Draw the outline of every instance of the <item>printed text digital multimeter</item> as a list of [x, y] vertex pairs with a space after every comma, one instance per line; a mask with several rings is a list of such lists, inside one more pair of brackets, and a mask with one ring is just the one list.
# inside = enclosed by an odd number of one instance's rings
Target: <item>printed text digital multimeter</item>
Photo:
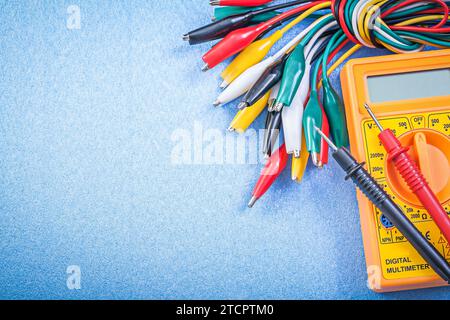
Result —
[[[417, 163], [428, 182], [448, 213], [450, 209], [450, 49], [408, 54], [398, 54], [380, 57], [374, 57], [351, 60], [343, 69], [341, 79], [352, 152], [359, 161], [365, 161], [369, 172], [386, 190], [414, 224], [448, 261], [450, 261], [450, 245], [442, 235], [430, 216], [396, 171], [393, 165], [387, 162], [386, 153], [378, 138], [379, 130], [364, 109], [364, 102], [368, 103], [384, 127], [392, 129], [403, 145], [411, 147], [409, 153]], [[366, 259], [370, 286], [374, 291], [385, 292], [446, 285], [390, 222], [358, 191], [358, 198]]]

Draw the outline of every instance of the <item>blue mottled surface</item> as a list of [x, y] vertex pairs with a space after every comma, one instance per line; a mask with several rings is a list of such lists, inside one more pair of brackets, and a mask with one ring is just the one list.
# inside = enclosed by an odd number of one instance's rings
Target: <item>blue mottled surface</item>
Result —
[[[332, 298], [345, 299], [450, 298], [449, 288], [441, 288], [382, 295], [373, 293], [365, 287], [366, 273], [355, 193], [352, 184], [342, 185], [343, 176], [334, 164], [322, 171], [309, 168], [301, 185], [292, 183], [287, 170], [262, 201], [250, 212], [245, 206], [260, 167], [255, 165], [221, 165], [175, 166], [171, 164], [172, 134], [177, 128], [192, 130], [196, 121], [205, 128], [226, 129], [234, 113], [232, 105], [216, 110], [211, 105], [217, 94], [218, 76], [222, 66], [206, 74], [200, 73], [201, 57], [210, 44], [190, 47], [179, 38], [186, 31], [208, 22], [209, 6], [206, 0], [62, 1], [18, 1], [0, 1], [0, 298], [73, 299], [111, 298], [180, 299], [264, 298], [285, 299]], [[66, 285], [66, 267], [77, 264], [82, 270], [81, 290], [70, 291]], [[81, 7], [81, 30], [66, 29], [67, 7], [73, 3]], [[262, 118], [254, 127], [262, 126]]]

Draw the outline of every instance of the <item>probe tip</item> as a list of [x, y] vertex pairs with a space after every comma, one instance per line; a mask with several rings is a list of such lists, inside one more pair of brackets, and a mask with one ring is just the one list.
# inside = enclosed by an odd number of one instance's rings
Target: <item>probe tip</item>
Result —
[[300, 157], [301, 151], [299, 150], [294, 150], [294, 156], [295, 158], [299, 158]]
[[366, 103], [364, 103], [364, 106], [367, 111], [379, 129], [380, 131], [384, 131], [384, 130], [382, 126], [378, 120], [368, 104]]
[[189, 41], [190, 39], [190, 38], [189, 34], [184, 34], [182, 38], [184, 41]]
[[259, 199], [255, 196], [253, 196], [249, 202], [248, 205], [249, 208], [252, 208], [257, 201]]
[[220, 0], [210, 0], [210, 5], [212, 6], [216, 6], [220, 4]]
[[246, 102], [243, 102], [239, 103], [237, 108], [239, 109], [243, 109], [248, 107], [248, 103]]
[[204, 72], [208, 71], [209, 69], [209, 68], [208, 64], [205, 64], [202, 68], [201, 70]]
[[227, 129], [229, 132], [234, 132], [236, 129], [231, 126]]
[[334, 151], [337, 151], [338, 149], [336, 145], [317, 127], [315, 127], [315, 129], [319, 134], [327, 143]]
[[220, 106], [221, 104], [222, 103], [218, 100], [214, 101], [213, 105], [216, 107]]

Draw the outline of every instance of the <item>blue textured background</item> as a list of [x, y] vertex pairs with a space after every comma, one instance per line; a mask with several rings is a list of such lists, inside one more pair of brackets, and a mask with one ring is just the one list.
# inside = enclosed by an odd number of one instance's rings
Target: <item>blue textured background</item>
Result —
[[[182, 33], [208, 22], [210, 11], [206, 0], [60, 1], [3, 1], [0, 8], [0, 298], [49, 298], [78, 299], [92, 298], [199, 299], [249, 299], [368, 298], [373, 299], [422, 298], [449, 299], [450, 291], [444, 288], [381, 295], [370, 292], [365, 285], [366, 273], [355, 193], [352, 184], [342, 184], [343, 176], [334, 164], [322, 171], [309, 168], [301, 185], [291, 183], [288, 169], [261, 202], [252, 210], [244, 208], [261, 166], [249, 165], [172, 166], [170, 160], [173, 145], [171, 134], [178, 128], [191, 130], [196, 120], [206, 128], [226, 129], [234, 113], [232, 106], [216, 109], [210, 105], [217, 95], [218, 75], [223, 66], [203, 75], [200, 71], [202, 54], [209, 48], [209, 44], [191, 47], [181, 41]], [[79, 264], [82, 271], [82, 290], [71, 291], [66, 288], [66, 267]], [[81, 30], [66, 29], [67, 7], [75, 3], [81, 7]], [[263, 124], [260, 118], [255, 129]]]

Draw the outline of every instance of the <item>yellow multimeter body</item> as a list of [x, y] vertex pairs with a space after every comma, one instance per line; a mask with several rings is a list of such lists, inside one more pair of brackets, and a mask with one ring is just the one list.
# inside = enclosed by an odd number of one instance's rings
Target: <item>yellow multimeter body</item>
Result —
[[[404, 145], [410, 147], [409, 153], [417, 163], [447, 212], [450, 208], [450, 49], [408, 54], [403, 54], [355, 59], [347, 63], [341, 74], [341, 81], [352, 152], [359, 161], [365, 161], [368, 170], [422, 233], [449, 262], [450, 260], [450, 246], [430, 216], [387, 160], [386, 153], [378, 138], [379, 130], [364, 108], [364, 102], [369, 104], [384, 128], [391, 128]], [[430, 267], [401, 234], [359, 190], [357, 195], [370, 288], [378, 292], [386, 292], [448, 285]]]

